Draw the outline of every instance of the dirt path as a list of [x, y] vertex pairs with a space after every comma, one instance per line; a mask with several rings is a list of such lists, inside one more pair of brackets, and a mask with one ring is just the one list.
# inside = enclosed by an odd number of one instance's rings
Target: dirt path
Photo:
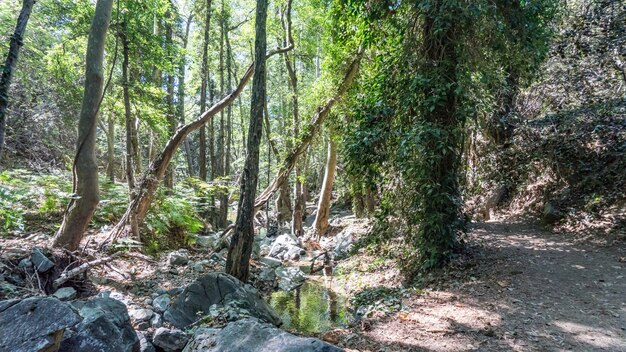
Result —
[[626, 351], [626, 247], [623, 243], [612, 247], [598, 247], [576, 244], [564, 236], [550, 234], [535, 226], [520, 224], [486, 223], [476, 225], [470, 236], [469, 244], [473, 256], [466, 268], [450, 275], [445, 285], [421, 295], [416, 294], [404, 299], [404, 304], [410, 309], [376, 320], [370, 321], [363, 331], [349, 337], [346, 346], [359, 351], [513, 351]]

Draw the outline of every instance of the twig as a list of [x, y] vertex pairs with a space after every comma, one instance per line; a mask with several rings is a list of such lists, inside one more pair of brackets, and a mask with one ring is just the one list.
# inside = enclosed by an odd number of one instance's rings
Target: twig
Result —
[[53, 283], [53, 289], [56, 290], [60, 286], [69, 280], [88, 271], [89, 269], [99, 265], [101, 265], [113, 260], [120, 255], [120, 251], [110, 256], [85, 263], [69, 271], [64, 271], [59, 278], [55, 279]]

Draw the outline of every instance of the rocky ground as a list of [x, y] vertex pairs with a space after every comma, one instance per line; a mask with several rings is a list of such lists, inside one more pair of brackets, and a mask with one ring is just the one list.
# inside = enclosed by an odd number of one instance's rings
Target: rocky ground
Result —
[[[103, 259], [92, 250], [98, 239], [86, 243], [81, 258], [45, 249], [45, 237], [39, 235], [3, 240], [0, 252], [0, 293], [6, 301], [0, 301], [0, 330], [13, 329], [21, 333], [0, 336], [0, 351], [39, 351], [59, 343], [62, 351], [84, 351], [81, 346], [115, 346], [115, 351], [169, 351], [333, 351], [338, 346], [348, 351], [561, 351], [626, 351], [626, 278], [626, 249], [622, 241], [603, 246], [581, 243], [571, 236], [551, 234], [540, 227], [524, 223], [491, 222], [476, 224], [467, 239], [467, 250], [450, 268], [425, 279], [420, 287], [403, 288], [401, 274], [392, 260], [349, 252], [354, 242], [369, 230], [369, 223], [344, 212], [336, 214], [330, 236], [319, 241], [293, 238], [285, 228], [259, 229], [252, 262], [252, 285], [244, 285], [222, 273], [225, 251], [220, 248], [218, 235], [199, 236], [190, 248], [168, 252], [157, 258], [124, 251], [118, 256], [55, 288], [54, 279], [89, 260]], [[292, 290], [314, 276], [326, 278], [322, 282], [350, 302], [351, 323], [304, 337], [301, 331], [279, 329], [280, 318], [266, 302], [270, 293], [279, 290]]]

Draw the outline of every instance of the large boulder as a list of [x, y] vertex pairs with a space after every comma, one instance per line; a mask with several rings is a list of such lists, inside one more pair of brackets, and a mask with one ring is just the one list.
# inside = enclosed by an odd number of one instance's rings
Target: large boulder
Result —
[[275, 273], [279, 280], [279, 287], [284, 291], [290, 291], [302, 285], [305, 280], [305, 276], [301, 269], [297, 267], [280, 267], [275, 269]]
[[347, 229], [339, 233], [335, 238], [335, 243], [334, 248], [332, 254], [334, 259], [339, 260], [345, 258], [349, 253], [352, 249], [354, 242], [354, 237], [352, 231]]
[[182, 331], [177, 329], [169, 329], [161, 327], [155, 331], [153, 339], [153, 344], [157, 349], [157, 351], [170, 352], [179, 352], [183, 350], [190, 338]]
[[277, 352], [339, 352], [344, 350], [318, 339], [299, 337], [253, 318], [248, 318], [229, 323], [224, 329], [220, 330], [208, 328], [201, 328], [197, 330], [192, 341], [188, 343], [183, 352], [264, 352], [268, 351]]
[[290, 234], [282, 234], [276, 238], [270, 249], [268, 256], [279, 259], [288, 259], [293, 260], [298, 259], [303, 252], [303, 250], [300, 246], [301, 244], [298, 239], [294, 236]]
[[196, 322], [202, 315], [210, 315], [212, 306], [225, 307], [236, 307], [241, 312], [278, 326], [281, 322], [279, 317], [252, 286], [245, 285], [235, 278], [225, 273], [211, 273], [200, 277], [186, 287], [180, 295], [174, 299], [164, 314], [165, 321], [169, 322], [179, 329], [183, 329]]
[[105, 351], [126, 352], [138, 352], [140, 347], [139, 339], [131, 325], [130, 318], [125, 305], [119, 301], [109, 298], [94, 298], [96, 299], [85, 301], [75, 301], [72, 304], [83, 318], [82, 322], [67, 331], [70, 335], [62, 341], [60, 351], [69, 352], [101, 352]]
[[52, 297], [34, 297], [22, 300], [0, 301], [0, 351], [22, 352], [47, 352], [57, 351], [66, 329], [74, 326], [81, 321], [81, 317], [74, 311], [70, 305]]

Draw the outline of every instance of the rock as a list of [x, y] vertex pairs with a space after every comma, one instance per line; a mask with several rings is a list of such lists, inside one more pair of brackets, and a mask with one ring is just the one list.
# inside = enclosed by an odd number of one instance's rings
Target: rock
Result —
[[67, 352], [98, 352], [105, 351], [128, 352], [134, 352], [139, 350], [140, 343], [137, 335], [133, 329], [130, 322], [130, 318], [124, 304], [116, 300], [109, 298], [94, 298], [96, 299], [85, 301], [76, 301], [71, 304], [75, 307], [83, 318], [82, 322], [65, 332], [70, 335], [61, 342], [60, 351]]
[[224, 256], [219, 253], [214, 253], [210, 256], [209, 260], [214, 262], [217, 263], [225, 262], [226, 260], [224, 257]]
[[133, 321], [141, 322], [150, 320], [154, 314], [153, 310], [140, 308], [138, 309], [130, 309], [128, 313], [130, 317]]
[[210, 234], [212, 235], [200, 236], [196, 236], [195, 242], [197, 246], [201, 247], [202, 248], [214, 248], [215, 246], [219, 241], [219, 234]]
[[197, 272], [203, 272], [204, 270], [204, 265], [202, 263], [198, 262], [199, 263], [195, 263], [192, 267], [193, 270]]
[[159, 328], [163, 326], [163, 320], [161, 315], [155, 313], [151, 319], [150, 320], [150, 326], [154, 328]]
[[22, 269], [32, 268], [33, 266], [33, 264], [31, 260], [27, 258], [23, 258], [18, 264], [18, 267]]
[[229, 305], [244, 311], [249, 315], [258, 318], [275, 325], [281, 325], [281, 320], [253, 287], [244, 284], [232, 276], [222, 273], [211, 273], [200, 277], [193, 282], [174, 300], [164, 314], [164, 320], [171, 323], [179, 329], [185, 328], [197, 321], [201, 316], [209, 314], [211, 305], [225, 306]]
[[76, 290], [72, 287], [65, 287], [58, 289], [53, 295], [53, 296], [62, 301], [68, 301], [73, 299], [76, 298], [77, 294]]
[[281, 261], [274, 258], [268, 257], [263, 257], [259, 259], [259, 263], [260, 262], [266, 265], [271, 268], [277, 268], [281, 266], [282, 264], [282, 262]]
[[104, 277], [96, 276], [90, 278], [93, 283], [96, 284], [101, 285], [105, 285], [109, 282], [108, 278]]
[[146, 298], [144, 301], [144, 304], [149, 306], [153, 304], [153, 299], [149, 297], [150, 298]]
[[290, 234], [283, 234], [278, 236], [272, 245], [269, 252], [268, 256], [280, 259], [283, 259], [285, 255], [293, 246], [298, 247], [300, 246], [298, 239]]
[[546, 225], [552, 225], [558, 222], [562, 219], [564, 218], [564, 216], [562, 212], [558, 210], [558, 209], [554, 204], [550, 202], [546, 202], [544, 206], [544, 209], [542, 215], [542, 222]]
[[0, 351], [23, 352], [42, 351], [57, 351], [66, 329], [74, 326], [80, 322], [81, 318], [68, 303], [64, 303], [52, 297], [34, 297], [22, 300], [16, 300], [0, 301], [0, 338]]
[[165, 352], [179, 352], [183, 350], [190, 338], [182, 331], [177, 329], [169, 329], [161, 327], [156, 330], [153, 339], [153, 344], [158, 348]]
[[155, 311], [159, 313], [162, 313], [170, 306], [171, 300], [170, 296], [167, 294], [163, 294], [161, 295], [156, 297], [153, 301], [152, 305]]
[[170, 253], [169, 256], [169, 261], [170, 265], [174, 266], [178, 266], [187, 264], [189, 260], [189, 255], [187, 251], [187, 250], [182, 249]]
[[280, 267], [275, 270], [276, 275], [279, 279], [279, 287], [285, 291], [289, 291], [301, 285], [305, 281], [305, 277], [303, 272], [299, 268], [295, 267]]
[[263, 352], [267, 351], [278, 352], [340, 352], [344, 350], [318, 339], [299, 337], [262, 322], [252, 317], [230, 323], [222, 330], [203, 328], [198, 329], [193, 338], [182, 352]]
[[142, 332], [137, 332], [137, 335], [140, 343], [139, 352], [156, 352], [155, 348], [154, 347], [151, 342], [148, 341], [148, 340]]
[[503, 185], [500, 185], [490, 192], [485, 199], [485, 202], [481, 210], [481, 214], [485, 220], [491, 220], [491, 214], [496, 207], [501, 203], [505, 196], [507, 191], [507, 187]]
[[47, 272], [49, 270], [54, 267], [54, 263], [45, 256], [39, 248], [34, 248], [31, 253], [31, 259], [33, 264], [38, 272], [41, 273]]
[[269, 282], [273, 282], [276, 278], [276, 276], [275, 269], [271, 268], [266, 268], [262, 269], [257, 278], [261, 281]]
[[346, 229], [338, 234], [335, 238], [335, 245], [333, 251], [333, 258], [338, 260], [346, 257], [349, 253], [353, 246], [354, 242], [353, 235], [352, 231]]
[[301, 256], [306, 254], [305, 250], [297, 246], [291, 245], [289, 245], [286, 253], [284, 254], [283, 259], [288, 260], [296, 260], [300, 259]]

